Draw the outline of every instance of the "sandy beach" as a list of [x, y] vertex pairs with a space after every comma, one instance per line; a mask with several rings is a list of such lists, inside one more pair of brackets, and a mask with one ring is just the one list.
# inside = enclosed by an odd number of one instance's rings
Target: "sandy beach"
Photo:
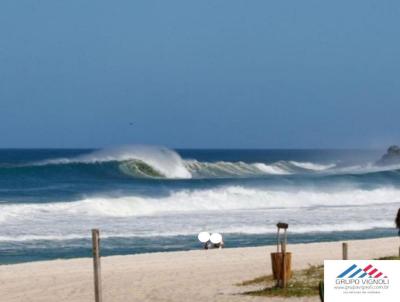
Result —
[[[237, 248], [218, 250], [203, 250], [102, 257], [102, 273], [104, 301], [246, 301], [264, 301], [267, 299], [238, 295], [250, 287], [239, 287], [234, 284], [263, 275], [271, 273], [269, 253], [275, 250], [274, 246], [247, 248]], [[86, 258], [37, 262], [0, 266], [0, 300], [5, 302], [20, 301], [41, 301], [45, 302], [62, 301], [76, 302], [81, 301], [94, 301], [93, 290], [92, 259]], [[341, 259], [341, 242], [302, 244], [290, 245], [289, 249], [293, 254], [293, 269], [304, 268], [311, 264], [322, 264], [324, 259]], [[381, 239], [349, 241], [349, 259], [368, 259], [397, 254], [399, 245], [398, 238], [385, 238]], [[295, 301], [319, 301], [315, 298], [289, 299]], [[267, 301], [281, 301], [285, 299], [274, 298]]]

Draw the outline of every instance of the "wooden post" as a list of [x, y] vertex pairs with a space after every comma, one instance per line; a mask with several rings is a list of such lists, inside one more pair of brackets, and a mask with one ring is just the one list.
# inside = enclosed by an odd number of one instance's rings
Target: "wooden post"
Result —
[[[277, 233], [277, 253], [271, 253], [271, 259], [273, 275], [274, 279], [277, 280], [277, 287], [286, 288], [288, 281], [291, 277], [291, 253], [286, 253], [287, 235], [288, 223], [279, 222], [277, 225], [278, 230]], [[284, 236], [283, 240], [280, 240], [280, 229], [284, 229]], [[280, 246], [281, 250], [279, 253], [279, 247]]]
[[285, 240], [283, 240], [282, 245], [281, 251], [282, 253], [282, 286], [280, 287], [285, 288], [287, 287], [287, 282], [286, 265], [286, 244]]
[[99, 230], [97, 229], [92, 229], [92, 245], [93, 257], [94, 279], [95, 302], [102, 302], [102, 295], [101, 276], [101, 272], [100, 251], [100, 239]]
[[348, 260], [348, 244], [346, 243], [342, 243], [342, 259], [344, 260]]
[[399, 258], [400, 256], [400, 246], [399, 248]]

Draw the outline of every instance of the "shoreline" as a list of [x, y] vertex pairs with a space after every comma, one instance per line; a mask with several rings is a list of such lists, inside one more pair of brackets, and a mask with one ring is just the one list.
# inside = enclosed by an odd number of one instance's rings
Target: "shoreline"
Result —
[[[102, 274], [104, 297], [105, 301], [261, 301], [256, 297], [238, 296], [236, 295], [249, 289], [235, 286], [240, 282], [271, 273], [269, 253], [275, 251], [276, 245], [255, 247], [227, 248], [220, 250], [199, 250], [151, 253], [119, 256], [110, 256], [102, 257]], [[53, 302], [56, 295], [58, 301], [80, 302], [93, 300], [93, 271], [91, 258], [77, 258], [73, 259], [40, 261], [15, 264], [0, 265], [0, 295], [4, 301], [34, 301]], [[334, 242], [289, 244], [288, 250], [293, 253], [293, 270], [302, 269], [310, 265], [322, 264], [325, 259], [341, 259], [341, 241]], [[360, 240], [348, 240], [349, 248], [349, 259], [370, 259], [385, 256], [398, 255], [400, 242], [398, 236], [384, 238]], [[312, 297], [305, 300], [298, 299], [294, 301], [314, 301]]]
[[[202, 246], [197, 240], [196, 235], [180, 235], [182, 236], [164, 237], [142, 237], [120, 238], [107, 237], [101, 238], [102, 244], [103, 256], [122, 256], [159, 253], [200, 250]], [[37, 248], [37, 241], [25, 242], [25, 253], [17, 256], [12, 256], [13, 249], [7, 249], [7, 241], [3, 247], [7, 253], [0, 256], [0, 265], [9, 265], [23, 263], [48, 261], [53, 260], [66, 260], [91, 257], [91, 238], [73, 239], [65, 241], [61, 241], [52, 242], [51, 245], [45, 248]], [[334, 242], [340, 240], [360, 240], [386, 238], [397, 236], [397, 234], [393, 228], [376, 228], [374, 229], [353, 231], [312, 232], [307, 234], [299, 233], [290, 233], [290, 244]], [[276, 241], [276, 234], [225, 234], [226, 248], [258, 247], [274, 245]], [[111, 250], [108, 245], [110, 241], [118, 240], [118, 248], [112, 243], [114, 247]], [[156, 241], [157, 248], [152, 248]], [[75, 249], [70, 247], [74, 246], [79, 246]], [[0, 255], [3, 253], [0, 248]], [[85, 244], [80, 243], [85, 240]], [[139, 241], [139, 246], [135, 248]]]

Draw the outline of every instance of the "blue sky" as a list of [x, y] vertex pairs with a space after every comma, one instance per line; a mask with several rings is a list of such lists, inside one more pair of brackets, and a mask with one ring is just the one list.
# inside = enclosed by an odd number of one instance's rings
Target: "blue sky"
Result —
[[0, 147], [99, 147], [124, 144], [151, 144], [195, 148], [275, 148], [380, 147], [400, 142], [400, 1], [349, 1], [221, 1], [164, 0], [156, 1], [54, 0], [30, 1], [1, 0], [0, 6]]

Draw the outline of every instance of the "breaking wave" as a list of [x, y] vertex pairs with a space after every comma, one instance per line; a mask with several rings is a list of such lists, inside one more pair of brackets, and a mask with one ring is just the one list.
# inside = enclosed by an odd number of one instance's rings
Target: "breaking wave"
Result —
[[96, 151], [89, 154], [82, 155], [74, 158], [69, 158], [51, 159], [36, 163], [38, 165], [57, 165], [80, 164], [95, 164], [109, 162], [123, 162], [122, 171], [139, 177], [155, 177], [178, 178], [191, 178], [191, 174], [186, 168], [182, 159], [176, 152], [163, 147], [133, 146], [123, 147], [113, 148]]
[[38, 204], [0, 204], [0, 222], [9, 219], [28, 219], [32, 217], [38, 218], [53, 215], [82, 215], [86, 217], [96, 216], [107, 217], [128, 217], [161, 215], [179, 213], [194, 213], [212, 211], [270, 209], [308, 208], [313, 207], [359, 206], [400, 203], [400, 189], [392, 188], [382, 188], [369, 190], [355, 189], [329, 191], [313, 190], [275, 190], [252, 188], [237, 186], [231, 186], [212, 189], [194, 190], [180, 190], [163, 197], [148, 197], [134, 196], [112, 197], [92, 197], [73, 202], [61, 202]]
[[57, 173], [57, 169], [68, 169], [68, 173], [77, 173], [92, 174], [100, 178], [105, 172], [107, 177], [111, 175], [119, 175], [123, 177], [161, 179], [222, 178], [246, 178], [276, 175], [310, 174], [329, 175], [363, 175], [376, 173], [395, 172], [400, 171], [400, 165], [382, 166], [371, 163], [353, 166], [341, 166], [334, 163], [325, 163], [290, 161], [281, 160], [276, 162], [246, 162], [240, 161], [234, 162], [224, 161], [208, 162], [191, 159], [184, 159], [175, 151], [162, 147], [136, 146], [123, 147], [100, 150], [91, 153], [69, 158], [62, 158], [50, 159], [32, 163], [28, 163], [14, 166], [0, 166], [0, 173], [4, 174], [11, 170], [20, 169], [22, 173], [34, 170], [38, 173]]
[[69, 158], [62, 158], [50, 159], [22, 165], [9, 167], [0, 167], [1, 170], [8, 169], [42, 169], [51, 168], [53, 173], [55, 169], [68, 166], [76, 169], [82, 171], [86, 168], [86, 172], [95, 169], [96, 175], [101, 175], [101, 171], [97, 168], [101, 165], [103, 172], [106, 168], [116, 170], [124, 175], [135, 178], [160, 178], [175, 179], [208, 178], [253, 177], [268, 175], [287, 175], [299, 173], [328, 172], [334, 168], [336, 164], [326, 164], [306, 162], [286, 161], [280, 161], [272, 163], [266, 163], [260, 162], [250, 163], [241, 161], [235, 162], [222, 161], [212, 162], [203, 162], [192, 159], [182, 159], [178, 153], [172, 150], [162, 147], [134, 146], [123, 147], [100, 150], [91, 153]]
[[101, 228], [103, 238], [143, 237], [192, 235], [204, 229], [230, 234], [236, 233], [249, 234], [272, 233], [276, 231], [275, 224], [284, 216], [286, 221], [291, 225], [290, 232], [297, 233], [348, 231], [357, 231], [378, 228], [393, 228], [392, 214], [397, 210], [400, 200], [400, 189], [388, 187], [370, 190], [337, 188], [324, 191], [311, 189], [285, 190], [275, 190], [263, 188], [252, 188], [240, 186], [226, 186], [212, 189], [182, 190], [172, 191], [169, 195], [154, 197], [147, 196], [91, 197], [72, 202], [68, 202], [0, 204], [0, 223], [2, 230], [0, 241], [71, 240], [78, 240], [90, 237], [89, 229], [95, 227]]

